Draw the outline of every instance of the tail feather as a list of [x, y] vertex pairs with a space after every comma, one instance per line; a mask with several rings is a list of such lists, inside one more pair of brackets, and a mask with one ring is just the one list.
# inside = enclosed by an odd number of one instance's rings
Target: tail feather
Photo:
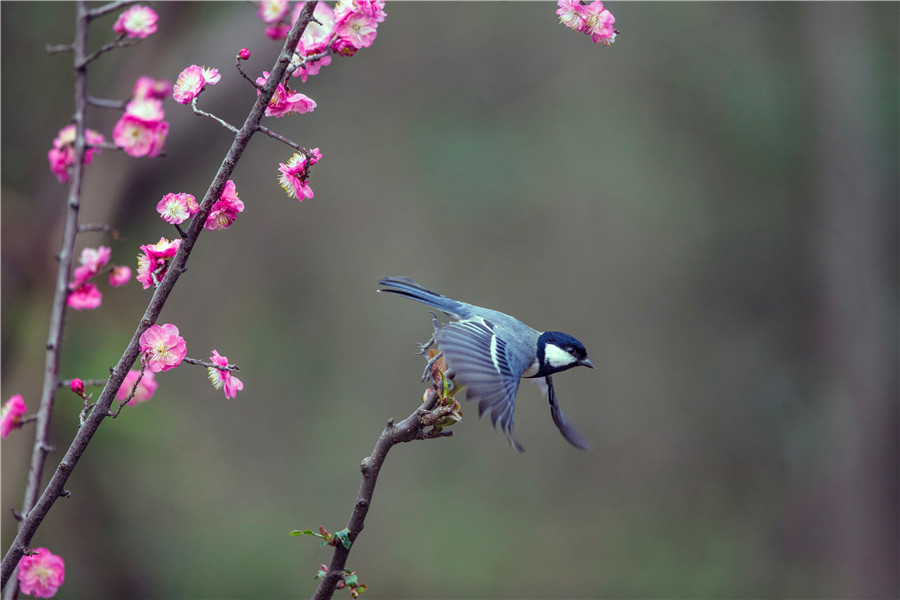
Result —
[[378, 292], [388, 292], [412, 299], [442, 311], [446, 314], [459, 317], [459, 311], [463, 304], [427, 289], [414, 281], [406, 277], [386, 277], [377, 282], [385, 288]]
[[561, 433], [568, 442], [577, 448], [584, 450], [588, 450], [592, 447], [587, 440], [569, 421], [558, 405], [551, 377], [547, 375], [546, 379], [548, 386], [548, 394], [552, 417], [554, 422]]

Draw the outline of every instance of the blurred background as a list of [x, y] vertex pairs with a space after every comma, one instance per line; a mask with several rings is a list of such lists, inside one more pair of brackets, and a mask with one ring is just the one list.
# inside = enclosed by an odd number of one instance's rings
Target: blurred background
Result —
[[[374, 46], [334, 62], [298, 88], [319, 103], [313, 114], [267, 121], [267, 125], [325, 156], [311, 176], [315, 197], [298, 204], [277, 186], [277, 168], [293, 151], [263, 135], [255, 137], [233, 175], [246, 210], [228, 231], [203, 234], [159, 321], [178, 324], [191, 357], [206, 359], [214, 348], [239, 365], [245, 389], [232, 401], [210, 386], [204, 369], [187, 365], [159, 375], [156, 397], [102, 426], [32, 544], [64, 556], [68, 573], [57, 598], [273, 598], [311, 595], [317, 566], [331, 558], [312, 538], [288, 538], [292, 528], [344, 528], [360, 481], [359, 462], [370, 453], [387, 419], [411, 414], [424, 391], [415, 343], [430, 337], [430, 316], [421, 304], [374, 293], [380, 276], [405, 275], [447, 295], [513, 314], [539, 329], [565, 330], [584, 342], [597, 368], [568, 371], [555, 380], [562, 407], [595, 446], [585, 454], [569, 446], [552, 425], [547, 405], [533, 385], [521, 386], [516, 417], [521, 456], [469, 405], [452, 438], [396, 446], [385, 462], [368, 521], [349, 559], [372, 598], [794, 597], [886, 598], [898, 595], [898, 62], [900, 7], [897, 3], [609, 3], [621, 34], [609, 49], [559, 25], [553, 3], [389, 3]], [[67, 190], [50, 174], [46, 153], [73, 111], [71, 57], [43, 50], [73, 40], [74, 3], [2, 3], [2, 399], [20, 392], [32, 411], [39, 401], [49, 312]], [[248, 71], [269, 70], [281, 45], [267, 39], [251, 3], [158, 3], [159, 31], [136, 47], [105, 55], [88, 69], [91, 95], [125, 99], [139, 75], [173, 80], [190, 63], [220, 68], [223, 81], [203, 94], [199, 106], [240, 125], [256, 96], [231, 66], [241, 46], [252, 50]], [[114, 262], [135, 267], [138, 246], [176, 233], [159, 219], [154, 206], [168, 192], [204, 193], [231, 141], [226, 130], [167, 99], [170, 132], [164, 159], [136, 159], [104, 150], [87, 169], [80, 221], [108, 223], [122, 235], [82, 234], [76, 247], [111, 245]], [[119, 358], [151, 296], [135, 282], [116, 291], [102, 283], [103, 307], [67, 315], [61, 376], [101, 379]], [[2, 539], [4, 554], [17, 528], [8, 508], [21, 506], [33, 428], [25, 428], [2, 442]], [[54, 467], [76, 430], [81, 401], [63, 389], [53, 415]], [[110, 137], [118, 113], [91, 108], [88, 125]], [[114, 14], [93, 23], [91, 49], [111, 40]]]

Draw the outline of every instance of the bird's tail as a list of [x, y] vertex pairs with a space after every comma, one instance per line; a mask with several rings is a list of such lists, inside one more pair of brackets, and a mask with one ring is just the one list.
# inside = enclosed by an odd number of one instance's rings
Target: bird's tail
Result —
[[388, 292], [407, 297], [437, 309], [451, 316], [460, 316], [460, 311], [465, 305], [460, 302], [451, 299], [425, 288], [407, 277], [386, 277], [379, 280], [379, 285], [386, 286], [382, 289], [378, 292]]

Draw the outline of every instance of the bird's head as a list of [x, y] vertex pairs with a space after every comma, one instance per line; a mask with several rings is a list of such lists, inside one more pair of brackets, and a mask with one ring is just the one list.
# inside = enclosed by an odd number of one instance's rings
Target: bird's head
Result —
[[594, 367], [593, 363], [588, 359], [585, 347], [579, 340], [565, 333], [553, 331], [549, 331], [541, 334], [538, 340], [538, 355], [539, 371], [536, 376], [545, 376], [577, 366]]

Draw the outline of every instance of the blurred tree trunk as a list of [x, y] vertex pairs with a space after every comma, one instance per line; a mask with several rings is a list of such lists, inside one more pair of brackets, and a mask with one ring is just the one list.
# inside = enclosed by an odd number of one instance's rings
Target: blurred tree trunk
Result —
[[874, 80], [872, 62], [876, 55], [872, 40], [880, 28], [872, 4], [805, 3], [804, 34], [810, 76], [808, 94], [812, 101], [810, 119], [819, 137], [811, 161], [813, 200], [809, 203], [815, 217], [817, 263], [819, 328], [817, 336], [829, 374], [820, 392], [842, 436], [831, 441], [836, 461], [824, 494], [814, 499], [820, 503], [807, 533], [820, 545], [816, 555], [832, 568], [829, 574], [846, 585], [833, 593], [868, 598], [897, 597], [900, 493], [898, 487], [900, 412], [898, 408], [897, 254], [898, 202], [895, 156], [884, 156], [886, 139], [897, 132], [885, 133], [885, 112], [897, 109], [879, 104], [875, 91], [884, 86], [896, 93], [896, 86]]

